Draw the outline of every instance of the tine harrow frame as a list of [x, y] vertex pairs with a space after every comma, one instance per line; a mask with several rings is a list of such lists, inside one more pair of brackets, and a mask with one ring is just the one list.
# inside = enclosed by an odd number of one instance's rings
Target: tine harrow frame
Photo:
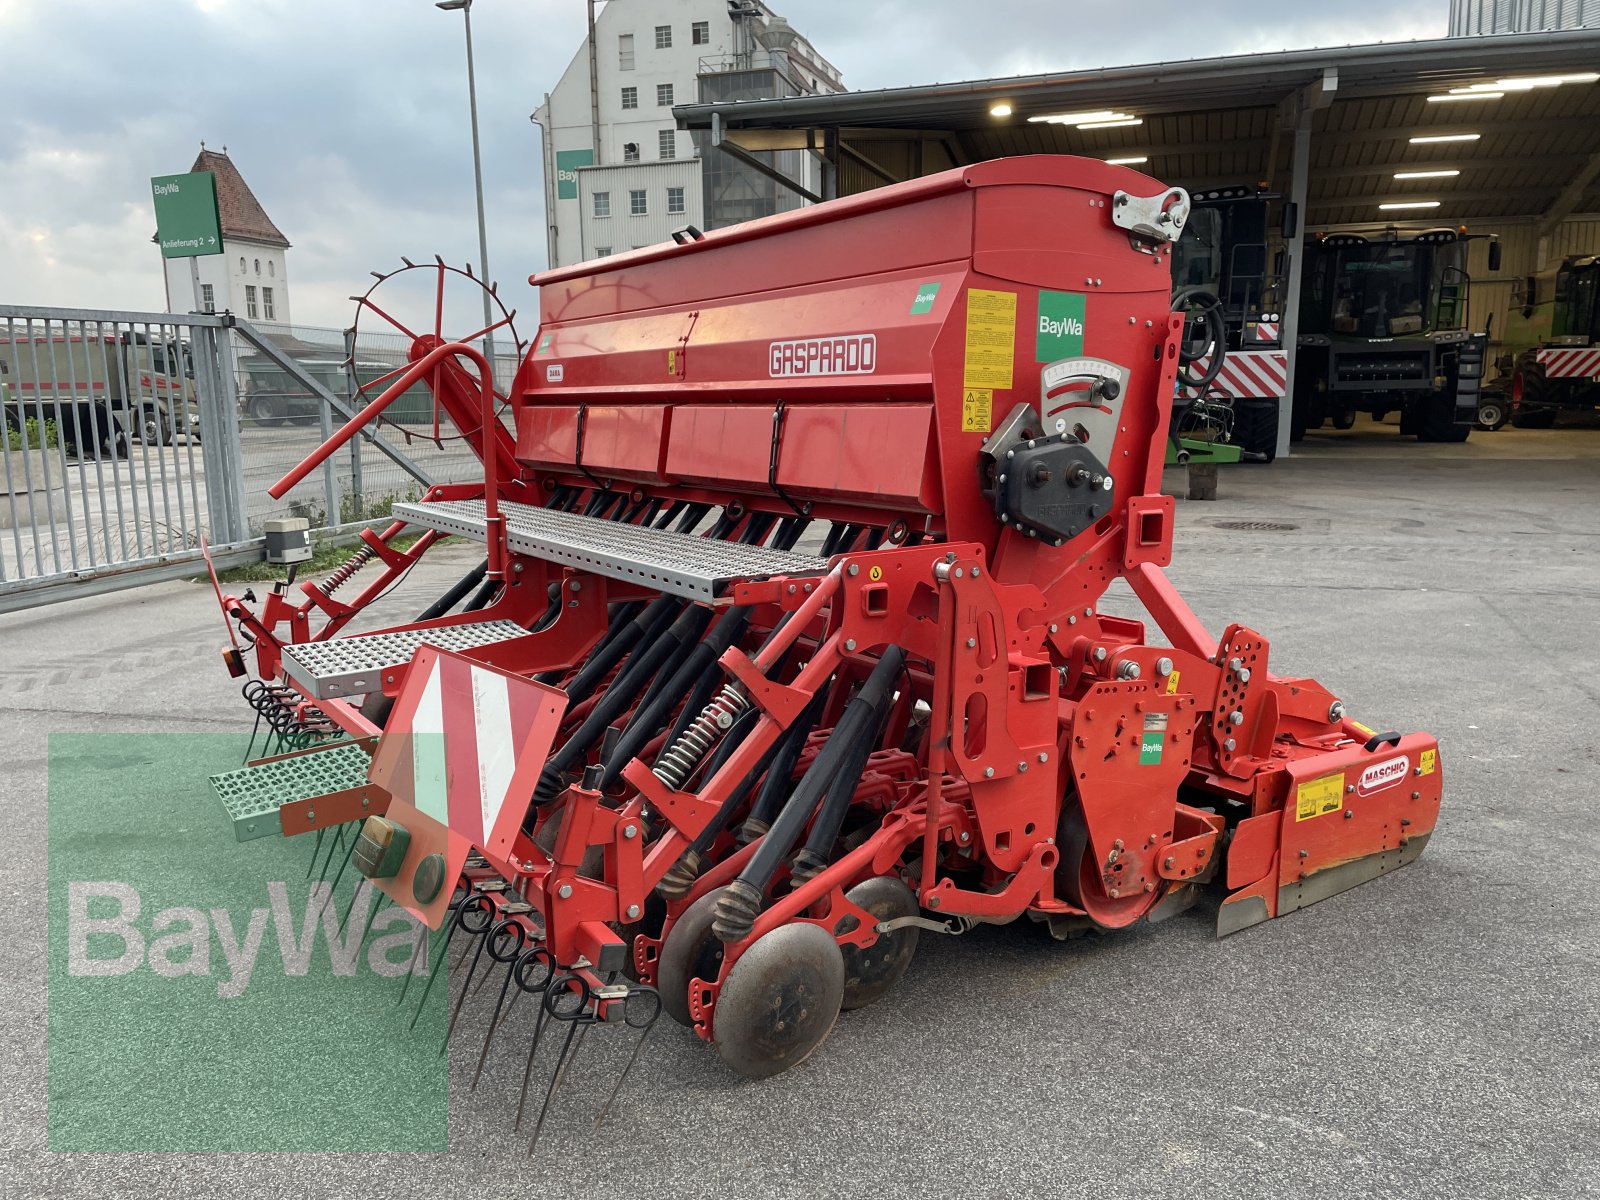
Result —
[[[1296, 910], [1413, 861], [1433, 831], [1443, 778], [1435, 739], [1362, 726], [1315, 680], [1272, 674], [1266, 637], [1237, 622], [1213, 638], [1168, 581], [1174, 511], [1159, 482], [1183, 321], [1168, 311], [1169, 249], [1189, 213], [1184, 192], [1100, 161], [1045, 156], [987, 163], [758, 223], [540, 276], [543, 325], [507, 397], [496, 394], [480, 355], [435, 333], [414, 338], [410, 369], [272, 491], [281, 496], [419, 379], [486, 466], [482, 483], [435, 486], [359, 552], [375, 577], [348, 603], [313, 583], [275, 589], [258, 612], [233, 595], [221, 607], [254, 644], [253, 696], [372, 747], [365, 786], [316, 798], [284, 795], [284, 833], [316, 833], [324, 878], [341, 850], [363, 881], [437, 932], [418, 941], [419, 1009], [456, 945], [461, 975], [445, 1042], [493, 995], [472, 1087], [497, 1052], [518, 1057], [509, 1018], [525, 994], [536, 1007], [515, 1117], [532, 1153], [593, 1024], [632, 1028], [639, 1038], [597, 1120], [603, 1122], [661, 1012], [712, 1044], [734, 1072], [759, 1078], [795, 1066], [824, 1040], [841, 1011], [870, 1005], [909, 969], [919, 938], [1029, 917], [1062, 938], [1164, 918], [1216, 892], [1220, 935]], [[415, 619], [358, 637], [340, 637], [443, 533], [482, 541], [486, 559]], [[1142, 618], [1103, 610], [1101, 597], [1120, 578], [1145, 610]], [[543, 1092], [530, 1086], [545, 1035], [560, 1044]], [[390, 544], [405, 527], [425, 531], [408, 551]]]

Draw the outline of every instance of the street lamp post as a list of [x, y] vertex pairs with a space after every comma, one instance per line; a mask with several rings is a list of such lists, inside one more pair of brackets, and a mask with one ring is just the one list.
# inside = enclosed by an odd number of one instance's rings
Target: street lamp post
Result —
[[[491, 297], [488, 290], [491, 280], [488, 257], [480, 144], [475, 89], [475, 81], [470, 13], [473, 0], [436, 0], [436, 8], [447, 11], [462, 11], [465, 25], [467, 71], [479, 242], [481, 279], [484, 290], [483, 301], [484, 325], [486, 329], [494, 323]], [[493, 333], [485, 333], [484, 338], [484, 352], [492, 372], [495, 362]]]

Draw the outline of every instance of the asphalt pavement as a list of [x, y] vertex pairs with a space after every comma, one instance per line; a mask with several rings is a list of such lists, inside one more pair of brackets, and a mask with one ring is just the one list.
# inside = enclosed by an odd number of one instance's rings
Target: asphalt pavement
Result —
[[[631, 1045], [600, 1030], [565, 1084], [533, 1159], [510, 1129], [522, 1051], [495, 1056], [479, 1091], [468, 1091], [479, 1038], [452, 1043], [447, 1152], [51, 1154], [46, 1099], [46, 737], [58, 732], [238, 733], [241, 745], [248, 716], [216, 654], [223, 634], [207, 587], [177, 582], [0, 617], [0, 810], [6, 821], [0, 892], [12, 918], [0, 941], [0, 1196], [460, 1197], [509, 1195], [1258, 1197], [1263, 1196], [1575, 1197], [1600, 1194], [1600, 892], [1596, 891], [1600, 592], [1600, 429], [1478, 433], [1464, 446], [1424, 446], [1366, 423], [1351, 432], [1316, 434], [1276, 466], [1224, 469], [1215, 503], [1180, 502], [1173, 580], [1214, 633], [1235, 619], [1266, 633], [1276, 674], [1316, 676], [1369, 725], [1437, 734], [1446, 786], [1438, 830], [1418, 863], [1310, 908], [1218, 942], [1209, 910], [1107, 936], [1056, 944], [1028, 921], [948, 939], [926, 936], [906, 980], [877, 1005], [846, 1015], [810, 1062], [765, 1082], [741, 1081], [687, 1031], [662, 1022], [604, 1128], [593, 1121]], [[473, 546], [446, 546], [390, 598], [393, 613], [412, 612], [477, 559]], [[391, 1018], [373, 1011], [367, 1036], [401, 1036]], [[264, 1029], [262, 1044], [292, 1043], [293, 1030]], [[1119, 588], [1105, 608], [1133, 612], [1131, 597]], [[348, 981], [354, 1013], [365, 1003], [358, 979]], [[493, 999], [487, 990], [469, 1006], [482, 1019]]]

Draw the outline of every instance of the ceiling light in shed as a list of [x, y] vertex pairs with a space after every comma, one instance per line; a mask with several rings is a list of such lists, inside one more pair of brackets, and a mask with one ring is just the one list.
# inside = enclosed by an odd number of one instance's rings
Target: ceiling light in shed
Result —
[[1410, 144], [1427, 144], [1472, 142], [1480, 139], [1481, 135], [1477, 133], [1460, 134], [1425, 135], [1413, 136], [1408, 139]]
[[1120, 118], [1129, 115], [1113, 110], [1099, 110], [1072, 113], [1050, 114], [1028, 117], [1030, 123], [1080, 124], [1086, 122], [1100, 121]]
[[1498, 91], [1474, 91], [1470, 89], [1458, 89], [1449, 94], [1439, 95], [1431, 95], [1427, 98], [1429, 102], [1450, 102], [1495, 99], [1503, 98], [1506, 93]]
[[1076, 129], [1100, 129], [1139, 126], [1143, 124], [1143, 119], [1134, 117], [1124, 117], [1116, 119], [1103, 121], [1078, 123]]
[[1378, 209], [1387, 211], [1402, 210], [1430, 209], [1439, 207], [1441, 202], [1436, 200], [1423, 201], [1388, 202], [1379, 204]]
[[1593, 83], [1600, 80], [1600, 73], [1590, 72], [1504, 78], [1490, 82], [1482, 82], [1463, 88], [1450, 89], [1452, 94], [1523, 91], [1560, 86], [1567, 83]]
[[1436, 170], [1424, 170], [1396, 172], [1393, 177], [1398, 180], [1410, 180], [1457, 177], [1461, 172], [1457, 169], [1438, 169]]
[[1148, 156], [1130, 156], [1128, 157], [1119, 157], [1109, 158], [1105, 160], [1108, 164], [1115, 165], [1136, 165], [1148, 162]]
[[998, 118], [1003, 118], [1012, 115], [1013, 111], [1013, 107], [1009, 102], [1001, 101], [992, 105], [989, 110], [991, 116]]

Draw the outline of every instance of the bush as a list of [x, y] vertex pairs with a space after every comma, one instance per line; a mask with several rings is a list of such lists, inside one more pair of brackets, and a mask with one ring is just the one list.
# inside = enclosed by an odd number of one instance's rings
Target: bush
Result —
[[7, 425], [7, 449], [13, 451], [27, 449], [54, 448], [58, 445], [57, 426], [53, 420], [46, 420], [43, 424], [43, 436], [41, 441], [40, 422], [34, 418], [27, 418], [22, 431]]

